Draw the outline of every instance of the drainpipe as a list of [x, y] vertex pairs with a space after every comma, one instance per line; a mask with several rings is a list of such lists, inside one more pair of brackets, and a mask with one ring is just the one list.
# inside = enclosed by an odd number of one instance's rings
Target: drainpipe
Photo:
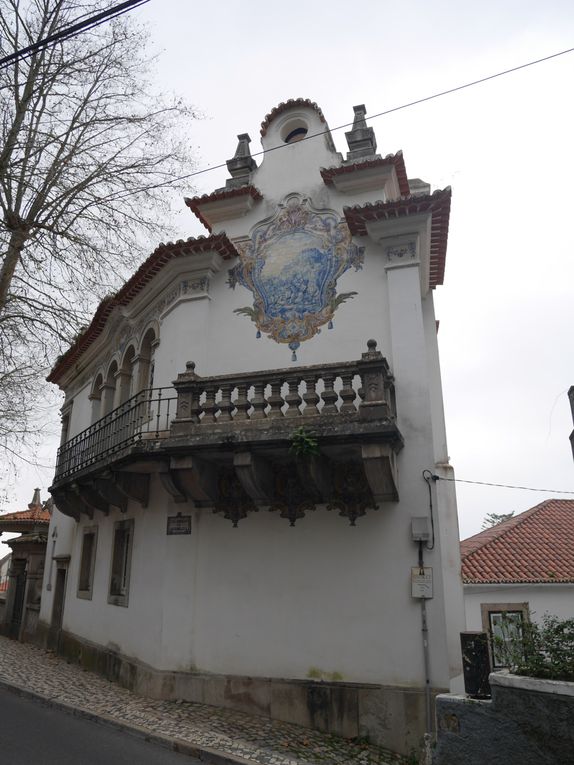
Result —
[[[425, 681], [425, 700], [426, 722], [426, 732], [430, 737], [432, 734], [432, 711], [430, 679], [430, 659], [429, 648], [428, 625], [426, 605], [426, 599], [421, 597], [421, 611], [422, 631], [423, 653]], [[418, 562], [420, 571], [424, 570], [423, 547], [423, 542], [419, 540], [419, 558]]]

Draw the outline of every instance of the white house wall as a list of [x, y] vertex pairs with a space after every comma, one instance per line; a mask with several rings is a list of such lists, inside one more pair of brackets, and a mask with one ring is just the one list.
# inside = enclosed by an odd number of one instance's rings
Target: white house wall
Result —
[[[275, 514], [263, 511], [249, 517], [236, 529], [219, 515], [165, 502], [160, 486], [155, 486], [149, 508], [130, 507], [125, 515], [115, 512], [79, 523], [69, 569], [64, 625], [66, 631], [160, 669], [197, 670], [234, 674], [306, 678], [316, 669], [349, 681], [420, 686], [423, 681], [420, 605], [410, 598], [410, 566], [416, 564], [416, 550], [410, 540], [410, 508], [392, 504], [362, 518], [354, 529], [334, 512], [318, 509], [292, 528]], [[129, 603], [127, 608], [107, 603], [114, 522], [130, 518], [135, 520]], [[428, 603], [433, 686], [449, 685], [449, 671], [444, 647], [442, 590], [437, 576], [434, 599]], [[92, 600], [77, 597], [82, 528], [95, 525], [99, 526]], [[167, 516], [181, 510], [193, 513], [192, 536], [165, 536]], [[49, 598], [43, 599], [43, 618], [49, 621]], [[429, 554], [430, 566], [437, 558]]]
[[545, 613], [556, 616], [562, 619], [574, 619], [574, 584], [552, 584], [480, 585], [464, 585], [464, 599], [467, 625], [467, 629], [473, 631], [482, 631], [481, 604], [495, 604], [528, 603], [530, 618], [534, 621], [540, 622]]

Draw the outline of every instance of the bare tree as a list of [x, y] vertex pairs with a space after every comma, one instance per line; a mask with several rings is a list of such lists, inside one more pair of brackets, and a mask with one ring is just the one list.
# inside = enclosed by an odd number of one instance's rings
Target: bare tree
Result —
[[[173, 179], [191, 170], [191, 161], [181, 129], [194, 113], [179, 101], [170, 102], [152, 93], [149, 82], [150, 62], [145, 56], [146, 32], [127, 14], [13, 62], [0, 70], [0, 348], [0, 446], [8, 446], [10, 433], [22, 438], [29, 429], [30, 393], [37, 394], [37, 382], [64, 344], [68, 343], [93, 309], [95, 301], [114, 289], [141, 258], [143, 248], [164, 234], [169, 204], [168, 187], [173, 187]], [[0, 55], [5, 56], [57, 32], [85, 16], [112, 5], [94, 0], [0, 0]]]

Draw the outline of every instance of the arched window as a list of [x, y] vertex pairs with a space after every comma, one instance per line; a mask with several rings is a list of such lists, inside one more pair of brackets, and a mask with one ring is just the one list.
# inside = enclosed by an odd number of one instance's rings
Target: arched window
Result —
[[116, 384], [116, 380], [118, 369], [118, 365], [116, 361], [113, 361], [108, 370], [107, 376], [102, 388], [102, 395], [101, 416], [108, 414], [114, 407], [114, 403]]
[[89, 398], [92, 403], [91, 423], [92, 423], [98, 420], [101, 416], [101, 402], [103, 383], [103, 377], [101, 373], [96, 376]]
[[153, 328], [149, 328], [144, 335], [141, 345], [139, 357], [139, 369], [138, 390], [142, 390], [152, 388], [154, 383], [154, 351], [157, 344], [157, 339], [156, 334]]
[[132, 394], [132, 385], [133, 367], [135, 355], [135, 350], [132, 344], [130, 345], [124, 356], [121, 368], [118, 374], [119, 384], [119, 404], [124, 403]]

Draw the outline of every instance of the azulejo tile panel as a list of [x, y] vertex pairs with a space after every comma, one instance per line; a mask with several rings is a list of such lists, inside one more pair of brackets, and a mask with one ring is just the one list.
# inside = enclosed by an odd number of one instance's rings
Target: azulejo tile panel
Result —
[[353, 243], [346, 223], [334, 211], [314, 209], [309, 200], [298, 194], [289, 194], [279, 206], [275, 215], [255, 226], [248, 241], [237, 245], [241, 260], [229, 273], [229, 287], [234, 288], [239, 284], [252, 292], [254, 305], [237, 309], [235, 313], [249, 317], [256, 325], [258, 338], [263, 332], [277, 342], [288, 344], [296, 361], [295, 352], [302, 342], [319, 333], [322, 326], [328, 324], [331, 329], [334, 314], [339, 305], [355, 296], [357, 292], [337, 293], [337, 279], [350, 268], [361, 269], [364, 258], [364, 248]]

